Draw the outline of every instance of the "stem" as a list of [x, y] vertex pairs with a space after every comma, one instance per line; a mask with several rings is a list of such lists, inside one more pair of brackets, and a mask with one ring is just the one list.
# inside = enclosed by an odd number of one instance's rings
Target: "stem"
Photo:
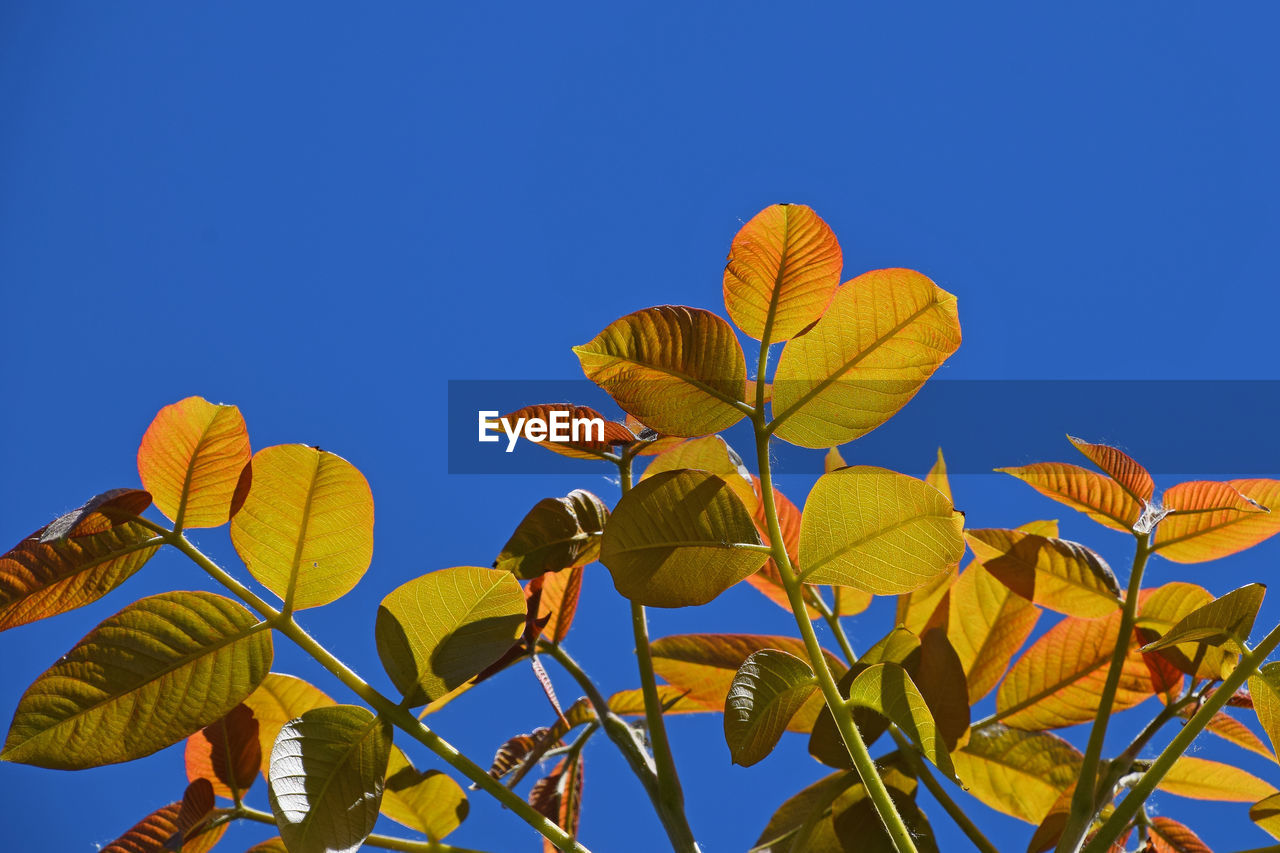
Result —
[[[857, 772], [891, 838], [898, 853], [917, 853], [909, 831], [895, 807], [884, 783], [877, 771], [874, 762], [832, 675], [811, 623], [806, 614], [802, 585], [798, 580], [787, 553], [778, 517], [772, 484], [771, 464], [769, 456], [769, 436], [766, 430], [762, 409], [758, 407], [753, 418], [762, 498], [775, 561], [806, 649], [810, 664]], [[767, 356], [767, 343], [761, 342], [760, 372], [757, 379], [758, 399], [763, 399], [763, 372]]]
[[856, 663], [857, 657], [843, 627], [834, 611], [820, 595], [815, 595], [813, 605], [819, 612], [834, 634], [846, 660], [851, 666]]
[[[362, 843], [367, 846], [410, 853], [482, 853], [479, 851], [458, 847], [435, 841], [419, 841], [375, 834], [370, 834]], [[232, 819], [242, 819], [277, 826], [276, 818], [270, 813], [242, 805], [229, 810], [225, 814]]]
[[170, 539], [172, 544], [216, 580], [256, 610], [278, 631], [290, 639], [387, 720], [421, 743], [452, 767], [495, 798], [541, 834], [559, 849], [576, 853], [590, 853], [559, 826], [539, 813], [420, 721], [407, 709], [378, 691], [334, 656], [287, 615], [283, 614], [251, 591], [205, 555], [181, 533], [174, 533]]
[[1097, 811], [1097, 793], [1098, 773], [1105, 737], [1125, 659], [1129, 652], [1137, 611], [1145, 565], [1150, 554], [1150, 533], [1136, 535], [1137, 543], [1116, 643], [1083, 760], [1080, 776], [1072, 800], [1068, 822], [1056, 849], [1060, 853], [1078, 850]]
[[1215, 715], [1258, 668], [1280, 642], [1280, 626], [1276, 626], [1257, 647], [1243, 656], [1238, 665], [1175, 736], [1098, 831], [1093, 840], [1084, 847], [1085, 853], [1099, 853], [1106, 850], [1128, 824], [1167, 773]]
[[894, 726], [890, 726], [889, 730], [899, 749], [899, 753], [936, 800], [981, 853], [1000, 853], [973, 822], [937, 780], [928, 768], [927, 763], [920, 758], [913, 744]]
[[[680, 853], [700, 853], [688, 823], [684, 805], [684, 799], [666, 729], [652, 661], [645, 606], [632, 601], [630, 605], [632, 627], [645, 710], [645, 718], [653, 753], [657, 790], [656, 808], [676, 851]], [[632, 464], [633, 453], [627, 452], [618, 462], [621, 492], [624, 497], [630, 490], [633, 482]]]

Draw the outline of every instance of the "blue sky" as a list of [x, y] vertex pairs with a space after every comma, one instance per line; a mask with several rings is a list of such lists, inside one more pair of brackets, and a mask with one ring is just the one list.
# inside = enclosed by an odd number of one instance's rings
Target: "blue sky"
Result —
[[[916, 267], [958, 296], [965, 343], [940, 375], [948, 379], [1275, 379], [1277, 200], [1274, 5], [1084, 4], [1052, 10], [1021, 4], [546, 4], [216, 4], [11, 2], [0, 10], [0, 282], [5, 330], [0, 343], [0, 538], [6, 546], [99, 490], [136, 483], [136, 443], [158, 407], [194, 393], [241, 406], [256, 448], [297, 440], [340, 452], [367, 473], [378, 505], [374, 566], [354, 592], [303, 621], [365, 676], [385, 686], [372, 638], [376, 602], [395, 585], [433, 568], [488, 563], [535, 500], [583, 485], [612, 500], [617, 490], [586, 462], [578, 476], [448, 474], [447, 379], [568, 379], [581, 375], [570, 350], [622, 313], [664, 302], [721, 310], [720, 275], [729, 242], [742, 221], [777, 200], [811, 204], [840, 235], [847, 276], [886, 265]], [[91, 851], [182, 790], [180, 747], [130, 765], [71, 774], [0, 764], [0, 816], [12, 850]], [[717, 717], [671, 723], [695, 829], [709, 853], [745, 849], [777, 803], [821, 774], [796, 738], [754, 769], [731, 768]], [[145, 593], [212, 587], [176, 555], [164, 555], [102, 603], [0, 636], [0, 713], [9, 714], [25, 686], [98, 621]], [[588, 747], [583, 838], [596, 852], [661, 850], [661, 832], [608, 742]], [[547, 708], [531, 678], [509, 675], [437, 718], [438, 731], [483, 761], [508, 736], [547, 722]], [[596, 565], [569, 645], [609, 691], [635, 685], [625, 605]], [[654, 636], [691, 630], [795, 632], [787, 615], [744, 586], [703, 609], [653, 614]], [[1068, 512], [995, 475], [957, 477], [955, 498], [974, 526], [1005, 526]], [[1273, 571], [1280, 544], [1271, 541], [1245, 556], [1201, 567], [1156, 562], [1152, 580], [1192, 579], [1218, 594]], [[1266, 844], [1242, 808], [1161, 799], [1221, 850]], [[472, 819], [449, 840], [494, 851], [535, 848], [516, 820], [475, 795]], [[1144, 433], [1176, 433], [1187, 401], [1155, 398], [1133, 436], [1104, 436], [1137, 447]], [[1128, 566], [1125, 539], [1064, 516], [1063, 535], [1093, 543], [1115, 566]], [[1023, 850], [1029, 828], [974, 805], [1002, 849]], [[887, 630], [892, 606], [884, 601], [848, 627], [860, 649]], [[280, 641], [275, 666], [344, 693]], [[1228, 758], [1279, 784], [1280, 768], [1213, 744], [1199, 754]], [[1062, 431], [1087, 435], [1096, 414], [1075, 405], [1058, 413]], [[1003, 416], [998, 406], [955, 411], [964, 428]], [[196, 540], [234, 567], [225, 530]], [[936, 817], [943, 851], [968, 849], [943, 816]], [[780, 484], [799, 498], [813, 479], [797, 467]], [[1114, 742], [1141, 723], [1148, 706], [1122, 717]], [[227, 837], [230, 851], [263, 835], [246, 827]], [[927, 470], [935, 447], [922, 443], [915, 475]], [[1179, 473], [1280, 475], [1278, 470]], [[1280, 620], [1272, 601], [1260, 623]]]

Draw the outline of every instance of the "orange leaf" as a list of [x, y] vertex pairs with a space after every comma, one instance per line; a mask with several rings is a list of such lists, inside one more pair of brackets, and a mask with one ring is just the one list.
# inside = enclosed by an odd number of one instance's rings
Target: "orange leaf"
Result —
[[1249, 548], [1280, 532], [1280, 513], [1271, 513], [1269, 507], [1280, 506], [1280, 481], [1260, 479], [1220, 482], [1196, 481], [1178, 484], [1165, 491], [1162, 497], [1164, 508], [1171, 511], [1157, 527], [1154, 549], [1162, 556], [1174, 562], [1193, 563], [1221, 558]]
[[[571, 762], [567, 759], [562, 759], [549, 774], [535, 783], [529, 794], [529, 803], [539, 813], [555, 822], [572, 837], [576, 837], [580, 820], [583, 777], [583, 756], [579, 751]], [[556, 847], [544, 839], [543, 853], [556, 853]]]
[[995, 469], [1023, 480], [1043, 495], [1084, 513], [1096, 521], [1112, 529], [1130, 532], [1142, 514], [1142, 506], [1120, 484], [1110, 478], [1075, 465], [1050, 462], [1018, 467]]
[[[781, 492], [775, 488], [774, 495], [779, 524], [783, 535], [784, 547], [793, 566], [796, 566], [801, 516], [801, 510]], [[784, 609], [790, 611], [791, 605], [782, 582], [780, 570], [771, 556], [761, 569], [746, 578], [746, 582]], [[770, 544], [769, 531], [763, 499], [759, 499], [754, 502], [753, 520], [764, 544]], [[819, 611], [806, 603], [806, 613], [811, 620], [821, 617]], [[762, 486], [759, 478], [753, 475], [751, 479], [756, 493], [760, 494]], [[804, 586], [806, 596], [816, 594], [811, 584]]]
[[[723, 711], [723, 708], [715, 709], [688, 697], [686, 691], [676, 686], [668, 684], [658, 684], [657, 688], [659, 703], [663, 708], [663, 713], [667, 715]], [[609, 709], [621, 716], [640, 716], [646, 714], [643, 692], [639, 687], [614, 693], [608, 700]]]
[[236, 799], [236, 794], [242, 794], [250, 788], [257, 774], [263, 758], [259, 738], [259, 725], [251, 709], [242, 703], [221, 719], [188, 738], [185, 749], [185, 760], [187, 776], [192, 783], [201, 778], [209, 781], [215, 794], [228, 799]]
[[623, 424], [607, 419], [598, 411], [589, 407], [563, 403], [529, 405], [502, 417], [513, 425], [520, 419], [538, 418], [550, 424], [552, 412], [566, 412], [569, 424], [581, 419], [590, 420], [597, 419], [604, 423], [601, 437], [594, 431], [579, 436], [580, 440], [564, 442], [546, 439], [541, 441], [525, 438], [542, 447], [570, 458], [594, 460], [602, 458], [603, 454], [613, 452], [620, 446], [628, 445], [636, 441], [636, 436]]
[[[1210, 720], [1204, 729], [1242, 748], [1275, 761], [1276, 757], [1272, 751], [1246, 724], [1223, 712], [1218, 712]], [[1189, 707], [1182, 710], [1181, 717], [1188, 719], [1193, 715], [1195, 709]]]
[[225, 824], [208, 831], [201, 829], [211, 815], [215, 804], [213, 791], [207, 780], [201, 779], [191, 783], [186, 790], [182, 801], [173, 803], [154, 812], [131, 828], [127, 833], [105, 848], [101, 853], [165, 853], [176, 850], [186, 853], [202, 853], [212, 847], [225, 830]]
[[271, 672], [243, 703], [251, 709], [258, 724], [258, 734], [261, 758], [261, 771], [265, 780], [268, 774], [270, 757], [275, 740], [284, 724], [315, 708], [335, 705], [334, 701], [325, 693], [305, 680], [289, 675]]
[[1169, 818], [1160, 816], [1151, 819], [1149, 838], [1154, 853], [1212, 853], [1209, 847], [1189, 828]]
[[243, 417], [236, 406], [212, 404], [200, 397], [190, 397], [161, 409], [145, 433], [138, 452], [137, 463], [142, 483], [151, 493], [158, 509], [182, 528], [216, 527], [227, 522], [233, 513], [233, 499], [241, 472], [251, 457], [249, 438]]
[[566, 637], [574, 618], [580, 594], [584, 570], [581, 565], [570, 569], [543, 574], [526, 585], [526, 599], [535, 591], [535, 583], [541, 592], [536, 617], [538, 621], [546, 620], [540, 634], [550, 642], [558, 644]]
[[838, 286], [842, 264], [841, 249], [831, 228], [810, 208], [804, 205], [776, 204], [764, 209], [743, 226], [733, 239], [723, 279], [724, 299], [729, 316], [742, 331], [753, 338], [774, 343], [788, 340], [819, 319]]
[[1141, 504], [1150, 502], [1154, 492], [1154, 482], [1148, 471], [1132, 458], [1117, 448], [1103, 444], [1093, 444], [1068, 435], [1069, 440], [1075, 447], [1121, 486], [1126, 493]]
[[649, 437], [643, 440], [639, 450], [636, 455], [641, 456], [650, 456], [659, 454], [677, 446], [686, 440], [677, 436], [664, 436], [651, 429], [633, 415], [625, 413], [624, 426], [639, 439], [648, 431]]

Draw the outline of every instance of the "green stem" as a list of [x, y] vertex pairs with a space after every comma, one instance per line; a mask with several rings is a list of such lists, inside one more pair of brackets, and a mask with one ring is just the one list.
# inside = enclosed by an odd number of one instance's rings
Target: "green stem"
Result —
[[[758, 407], [753, 419], [762, 499], [775, 561], [806, 649], [810, 664], [857, 772], [891, 838], [898, 853], [917, 853], [911, 834], [896, 809], [875, 764], [832, 675], [811, 623], [806, 614], [802, 585], [798, 580], [786, 550], [777, 511], [772, 484], [771, 463], [769, 455], [769, 436], [766, 431], [762, 409]], [[759, 399], [763, 398], [763, 384], [767, 347], [762, 341], [761, 370], [757, 379]]]
[[[375, 834], [370, 834], [362, 843], [367, 846], [410, 853], [483, 853], [480, 851], [458, 847], [436, 841], [419, 841]], [[277, 822], [273, 814], [242, 805], [228, 810], [225, 814], [232, 819], [241, 819], [276, 826]]]
[[813, 605], [819, 612], [835, 636], [845, 658], [851, 666], [856, 662], [857, 656], [838, 617], [830, 605], [819, 595], [815, 595]]
[[1280, 643], [1280, 626], [1276, 626], [1257, 647], [1243, 656], [1235, 669], [1175, 736], [1130, 791], [1084, 849], [1085, 853], [1102, 853], [1113, 843], [1175, 763], [1212, 719]]
[[[633, 601], [630, 604], [632, 628], [645, 711], [645, 718], [654, 758], [658, 798], [657, 809], [677, 853], [700, 853], [688, 823], [684, 805], [684, 799], [667, 733], [652, 660], [645, 607]], [[627, 451], [619, 461], [620, 488], [623, 497], [629, 492], [633, 483], [632, 464], [633, 454]]]
[[407, 709], [381, 693], [335, 657], [291, 618], [270, 605], [238, 581], [204, 554], [182, 534], [176, 533], [169, 539], [172, 544], [216, 580], [256, 610], [278, 631], [290, 639], [387, 720], [417, 740], [456, 770], [495, 798], [561, 850], [582, 853], [590, 853], [555, 823], [539, 813], [420, 721]]
[[1000, 853], [997, 849], [973, 822], [943, 787], [929, 769], [926, 762], [919, 756], [914, 745], [893, 725], [889, 730], [899, 749], [899, 753], [904, 759], [911, 769], [961, 830], [981, 853]]
[[1107, 729], [1124, 664], [1130, 648], [1145, 566], [1150, 553], [1150, 534], [1139, 534], [1122, 613], [1117, 639], [1095, 717], [1072, 802], [1068, 821], [1056, 849], [1060, 853], [1078, 850], [1097, 811], [1097, 796], [1098, 772]]

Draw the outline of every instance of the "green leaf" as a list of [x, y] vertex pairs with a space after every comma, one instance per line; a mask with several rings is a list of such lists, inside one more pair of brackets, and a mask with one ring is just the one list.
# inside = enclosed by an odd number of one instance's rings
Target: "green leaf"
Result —
[[991, 529], [966, 530], [966, 538], [976, 557], [989, 572], [1016, 593], [1042, 606], [1070, 616], [1101, 619], [1121, 607], [1121, 594], [1115, 575], [1103, 559], [1087, 547], [1071, 541], [1046, 537], [1019, 530]]
[[621, 408], [663, 435], [691, 437], [720, 432], [740, 420], [745, 412], [740, 405], [745, 391], [746, 368], [743, 351], [730, 325], [713, 312], [680, 306], [661, 306], [634, 312], [610, 324], [590, 342], [574, 348], [586, 376], [609, 393]]
[[521, 579], [530, 579], [548, 572], [585, 565], [598, 558], [602, 533], [609, 515], [608, 507], [595, 494], [577, 488], [564, 498], [547, 498], [538, 502], [523, 519], [494, 562], [494, 568], [511, 572]]
[[992, 808], [1035, 825], [1041, 822], [1063, 793], [1074, 784], [1080, 773], [1083, 756], [1069, 743], [1049, 733], [1021, 731], [996, 723], [974, 729], [968, 743], [952, 755], [958, 777], [975, 797]]
[[338, 705], [313, 709], [283, 726], [273, 748], [269, 776], [270, 805], [289, 853], [348, 853], [359, 849], [378, 818], [392, 741], [392, 725], [359, 706]]
[[[897, 849], [864, 786], [856, 785], [843, 792], [832, 805], [832, 816], [835, 833], [844, 845], [844, 850], [860, 853], [896, 853]], [[928, 820], [911, 797], [902, 791], [888, 787], [890, 798], [908, 830], [919, 853], [938, 853], [938, 847]]]
[[846, 770], [829, 775], [803, 789], [784, 802], [773, 815], [749, 853], [804, 853], [802, 851], [844, 853], [837, 841], [834, 847], [812, 844], [812, 837], [816, 828], [825, 821], [828, 837], [832, 843], [836, 841], [830, 819], [832, 804], [839, 795], [859, 781], [857, 775]]
[[1254, 583], [1237, 589], [1198, 608], [1184, 617], [1158, 640], [1144, 647], [1144, 651], [1149, 652], [1185, 643], [1201, 643], [1212, 646], [1227, 646], [1242, 654], [1265, 594], [1265, 585]]
[[918, 272], [898, 268], [866, 273], [839, 287], [822, 317], [812, 328], [789, 341], [781, 354], [773, 382], [773, 427], [778, 438], [808, 448], [829, 448], [857, 438], [875, 429], [902, 408], [941, 364], [958, 348], [961, 338], [955, 298]]
[[657, 607], [679, 607], [704, 604], [757, 570], [769, 559], [749, 512], [725, 480], [703, 471], [682, 470], [665, 472], [641, 482], [620, 499], [605, 530], [600, 559], [609, 570], [619, 594], [639, 604]]
[[758, 763], [772, 751], [793, 717], [815, 692], [817, 685], [812, 669], [804, 660], [782, 651], [766, 649], [751, 654], [741, 665], [734, 676], [725, 704], [724, 728], [733, 763], [748, 766]]
[[964, 552], [963, 517], [939, 491], [923, 481], [880, 468], [857, 465], [820, 476], [809, 495], [802, 516], [799, 553], [802, 576], [808, 582], [849, 586], [878, 595], [900, 594], [924, 587], [955, 570]]
[[1248, 682], [1254, 708], [1261, 724], [1272, 744], [1273, 750], [1280, 747], [1280, 662], [1270, 662], [1260, 667], [1257, 673], [1249, 678]]
[[[84, 508], [72, 512], [37, 530], [0, 558], [0, 631], [62, 613], [91, 603], [125, 582], [154, 555], [160, 543], [155, 533], [137, 522], [110, 517], [97, 512], [85, 513]], [[128, 491], [132, 494], [146, 496], [146, 492]]]
[[55, 769], [80, 769], [136, 759], [178, 742], [228, 713], [252, 692], [267, 674], [272, 658], [271, 633], [246, 608], [228, 598], [204, 592], [173, 592], [142, 599], [101, 623], [34, 683], [20, 700], [0, 759]]
[[955, 771], [947, 749], [941, 738], [925, 700], [905, 669], [896, 663], [879, 663], [866, 668], [854, 678], [847, 695], [852, 704], [876, 711], [898, 726], [912, 741], [926, 758], [948, 776], [954, 778]]
[[283, 445], [263, 449], [254, 455], [241, 480], [242, 505], [231, 520], [232, 544], [255, 578], [296, 610], [330, 603], [352, 589], [370, 566], [373, 550], [374, 503], [366, 478], [349, 462], [332, 453], [304, 445]]
[[401, 750], [393, 745], [388, 763], [381, 812], [391, 819], [424, 834], [432, 841], [440, 841], [459, 826], [468, 815], [469, 805], [465, 792], [451, 777], [437, 770], [420, 771], [415, 769]]
[[436, 571], [407, 582], [387, 595], [379, 608], [375, 628], [378, 653], [395, 686], [416, 706], [441, 698], [498, 660], [514, 645], [525, 624], [526, 605], [520, 584], [510, 572], [463, 565]]

